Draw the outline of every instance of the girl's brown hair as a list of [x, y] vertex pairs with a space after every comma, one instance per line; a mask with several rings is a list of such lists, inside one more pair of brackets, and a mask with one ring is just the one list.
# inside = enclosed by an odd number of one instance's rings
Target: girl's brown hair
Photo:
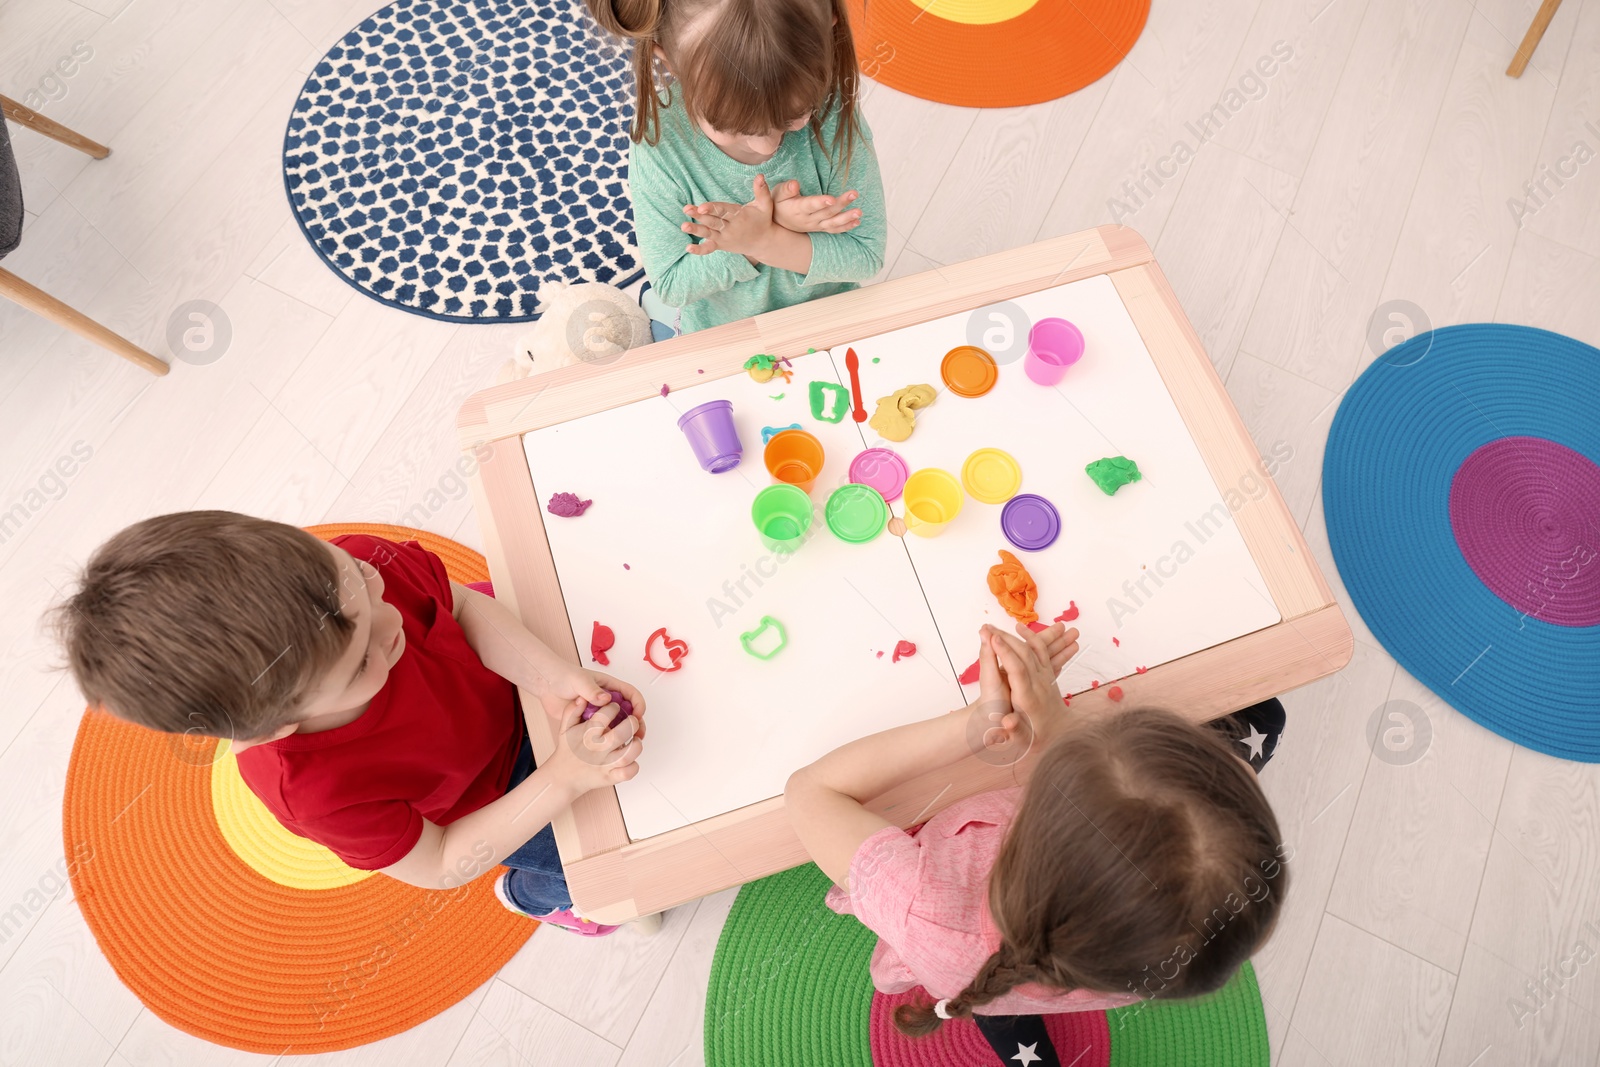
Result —
[[[1220, 988], [1269, 935], [1287, 887], [1287, 858], [1274, 815], [1250, 768], [1234, 755], [1219, 735], [1166, 711], [1142, 710], [1084, 723], [1040, 755], [990, 878], [988, 903], [1003, 941], [963, 991], [944, 1005], [948, 1016], [963, 1017], [1021, 984], [1165, 998], [1197, 996]], [[894, 1013], [897, 1028], [913, 1037], [931, 1033], [942, 1024], [932, 1004], [906, 1004]]]
[[329, 550], [316, 537], [296, 527], [224, 511], [195, 511], [158, 516], [127, 527], [96, 550], [86, 566], [78, 590], [56, 609], [52, 618], [70, 669], [86, 699], [117, 716], [165, 732], [251, 739], [268, 735], [287, 722], [306, 695], [345, 654], [356, 624], [340, 612], [339, 570]]
[[823, 119], [837, 107], [839, 120], [830, 154], [847, 165], [856, 132], [855, 104], [859, 77], [856, 56], [844, 0], [588, 0], [589, 11], [605, 30], [632, 40], [637, 104], [631, 135], [633, 142], [657, 143], [660, 133], [660, 93], [657, 86], [654, 48], [660, 45], [688, 113], [722, 132], [760, 134], [783, 128], [809, 109], [811, 130], [821, 146]]

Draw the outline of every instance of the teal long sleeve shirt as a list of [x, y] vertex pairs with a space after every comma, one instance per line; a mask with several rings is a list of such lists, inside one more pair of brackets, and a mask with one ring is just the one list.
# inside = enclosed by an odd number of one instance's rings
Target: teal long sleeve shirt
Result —
[[[821, 145], [809, 127], [787, 133], [773, 157], [761, 164], [743, 164], [727, 156], [698, 128], [675, 98], [662, 104], [659, 142], [632, 145], [629, 182], [638, 243], [647, 275], [659, 299], [681, 310], [681, 331], [687, 333], [852, 289], [875, 276], [883, 265], [887, 228], [881, 178], [866, 120], [857, 110], [858, 129], [848, 173], [828, 155], [838, 123], [837, 109], [823, 123]], [[749, 203], [756, 175], [764, 173], [771, 188], [791, 179], [799, 181], [801, 195], [841, 195], [852, 188], [859, 192], [860, 225], [845, 233], [811, 233], [812, 257], [809, 273], [802, 274], [765, 264], [754, 265], [743, 255], [720, 250], [707, 255], [690, 254], [686, 246], [699, 240], [681, 231], [685, 205], [716, 201]]]

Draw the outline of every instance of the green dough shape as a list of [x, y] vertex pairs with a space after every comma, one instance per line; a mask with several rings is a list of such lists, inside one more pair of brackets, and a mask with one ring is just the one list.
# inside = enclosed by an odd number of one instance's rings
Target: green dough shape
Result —
[[749, 358], [743, 365], [743, 369], [748, 370], [755, 367], [765, 370], [775, 369], [778, 363], [778, 358], [768, 354], [758, 354]]
[[[763, 616], [756, 630], [740, 634], [740, 642], [745, 652], [754, 657], [763, 661], [770, 660], [787, 646], [787, 634], [785, 628], [779, 621], [770, 616]], [[778, 636], [778, 643], [769, 651], [763, 654], [753, 647], [755, 641], [770, 629], [775, 630]], [[798, 536], [797, 530], [794, 536]]]
[[780, 393], [778, 394], [769, 396], [769, 399], [780, 400], [784, 398], [786, 394], [784, 393]]
[[[823, 381], [812, 381], [810, 385], [810, 405], [813, 416], [820, 421], [831, 423], [839, 423], [852, 408], [852, 400], [849, 390], [840, 385]], [[824, 413], [829, 409], [830, 396], [835, 414], [831, 417]]]
[[1142, 480], [1142, 474], [1139, 470], [1136, 462], [1121, 456], [1100, 459], [1087, 465], [1085, 471], [1101, 490], [1108, 495], [1113, 495], [1121, 486]]

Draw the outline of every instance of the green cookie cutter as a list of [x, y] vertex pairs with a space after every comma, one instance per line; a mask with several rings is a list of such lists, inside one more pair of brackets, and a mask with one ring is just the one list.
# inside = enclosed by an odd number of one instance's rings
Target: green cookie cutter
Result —
[[[809, 386], [811, 412], [816, 419], [830, 423], [839, 423], [852, 410], [852, 399], [849, 390], [838, 384], [822, 381], [812, 381]], [[830, 409], [830, 399], [832, 412], [836, 413], [831, 417], [824, 413]]]
[[[755, 658], [765, 661], [770, 660], [787, 646], [787, 633], [782, 623], [770, 616], [763, 616], [756, 630], [740, 634], [740, 642], [745, 652]], [[769, 651], [763, 654], [753, 647], [753, 642], [770, 629], [775, 629], [778, 635], [778, 643]]]

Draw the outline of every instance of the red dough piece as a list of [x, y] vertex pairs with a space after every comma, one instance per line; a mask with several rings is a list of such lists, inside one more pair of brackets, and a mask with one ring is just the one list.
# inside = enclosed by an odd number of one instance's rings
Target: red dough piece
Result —
[[881, 658], [885, 655], [883, 651], [879, 651], [875, 654], [877, 658]]
[[1122, 700], [1124, 694], [1122, 688], [1114, 685], [1109, 688], [1108, 694], [1111, 700], [1116, 701]]
[[1098, 689], [1101, 683], [1097, 680], [1092, 680], [1091, 687], [1094, 689]]
[[614, 647], [615, 641], [614, 631], [609, 627], [595, 621], [593, 627], [591, 638], [590, 649], [592, 660], [601, 665], [609, 665], [609, 660], [606, 653]]
[[1050, 627], [1040, 621], [1035, 621], [1026, 624], [1029, 628], [1031, 630], [1036, 633], [1042, 632]]
[[958, 679], [961, 684], [966, 685], [975, 684], [979, 679], [980, 664], [979, 661], [973, 661], [975, 662], [962, 672]]
[[1063, 702], [1065, 706], [1070, 706], [1070, 696], [1063, 696]]
[[1117, 637], [1113, 636], [1112, 641], [1114, 646], [1120, 647], [1120, 641]]
[[1054, 619], [1055, 622], [1068, 622], [1076, 620], [1079, 616], [1079, 610], [1074, 601], [1069, 601], [1069, 607]]
[[909, 657], [915, 655], [917, 650], [916, 645], [911, 642], [905, 640], [901, 640], [897, 642], [893, 652], [892, 662], [898, 663], [902, 658]]
[[[681, 669], [683, 659], [689, 650], [686, 642], [668, 636], [664, 626], [652, 633], [647, 641], [644, 659], [657, 670], [667, 674]], [[664, 667], [655, 660], [654, 656], [658, 640], [671, 663]]]
[[669, 385], [663, 384], [660, 390], [660, 396], [665, 397], [669, 395], [670, 391]]
[[1138, 666], [1136, 669], [1136, 673], [1141, 674], [1146, 674], [1149, 668], [1142, 666]]

